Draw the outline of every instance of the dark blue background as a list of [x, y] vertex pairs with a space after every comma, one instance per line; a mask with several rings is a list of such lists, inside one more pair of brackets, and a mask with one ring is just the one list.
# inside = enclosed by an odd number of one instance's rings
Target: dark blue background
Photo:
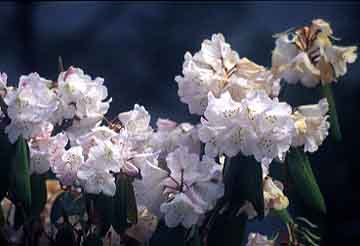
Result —
[[[64, 3], [35, 3], [26, 5], [6, 3], [0, 3], [0, 71], [8, 73], [11, 83], [16, 83], [20, 75], [35, 71], [50, 79], [57, 79], [57, 56], [62, 55], [66, 67], [70, 65], [79, 66], [91, 75], [104, 77], [113, 101], [111, 107], [110, 118], [119, 112], [131, 109], [135, 103], [143, 104], [151, 112], [153, 123], [158, 116], [181, 121], [189, 120], [195, 122], [199, 118], [189, 115], [186, 104], [179, 102], [174, 76], [181, 73], [184, 51], [194, 52], [198, 50], [203, 39], [210, 38], [212, 33], [222, 32], [241, 57], [247, 57], [261, 65], [271, 66], [271, 51], [275, 45], [271, 34], [293, 27], [306, 24], [315, 18], [323, 18], [331, 22], [335, 35], [342, 38], [341, 45], [359, 45], [360, 5], [355, 3], [287, 3], [281, 2], [245, 3], [132, 3], [62, 2]], [[312, 156], [313, 166], [328, 207], [328, 214], [321, 219], [325, 227], [325, 236], [322, 245], [350, 245], [360, 238], [360, 224], [359, 159], [360, 119], [359, 115], [360, 85], [360, 68], [358, 62], [349, 67], [349, 72], [334, 88], [344, 139], [341, 144], [334, 144], [328, 139], [319, 152]], [[317, 102], [320, 95], [317, 90], [311, 90], [298, 87], [291, 87], [286, 90], [286, 99], [294, 105]], [[307, 214], [307, 210], [299, 205], [296, 211], [299, 215], [306, 215], [317, 220], [318, 216]], [[267, 224], [259, 229], [267, 233], [274, 225], [271, 219]], [[257, 223], [249, 229], [258, 228]]]

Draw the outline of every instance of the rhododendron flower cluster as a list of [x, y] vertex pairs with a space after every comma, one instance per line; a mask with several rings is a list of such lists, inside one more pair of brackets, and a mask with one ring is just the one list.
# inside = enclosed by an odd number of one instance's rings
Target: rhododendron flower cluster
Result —
[[[221, 33], [212, 35], [211, 40], [202, 41], [200, 50], [193, 55], [186, 51], [181, 75], [175, 77], [181, 102], [187, 104], [190, 113], [200, 117], [196, 125], [186, 122], [178, 123], [169, 119], [157, 119], [156, 128], [151, 127], [151, 116], [144, 106], [135, 104], [132, 110], [118, 113], [117, 118], [111, 121], [105, 118], [112, 102], [103, 78], [97, 77], [93, 79], [82, 70], [72, 66], [61, 72], [55, 81], [46, 79], [35, 73], [21, 76], [16, 87], [8, 86], [6, 73], [0, 73], [1, 120], [6, 123], [4, 131], [12, 144], [24, 139], [28, 148], [30, 174], [39, 175], [52, 172], [64, 187], [79, 188], [81, 194], [105, 196], [115, 200], [125, 196], [115, 205], [122, 208], [120, 214], [127, 216], [132, 205], [122, 204], [135, 199], [135, 210], [148, 212], [165, 222], [168, 228], [182, 227], [193, 230], [199, 227], [206, 227], [233, 205], [231, 200], [226, 203], [231, 190], [227, 181], [229, 166], [238, 165], [240, 174], [243, 163], [235, 163], [236, 157], [245, 156], [253, 161], [254, 172], [248, 178], [257, 179], [258, 187], [246, 187], [257, 192], [257, 198], [244, 198], [236, 208], [236, 217], [243, 213], [249, 221], [272, 212], [284, 214], [290, 202], [284, 191], [284, 184], [272, 177], [270, 166], [275, 161], [287, 166], [286, 159], [292, 153], [299, 160], [298, 169], [291, 165], [290, 172], [301, 170], [308, 173], [301, 176], [308, 186], [318, 190], [315, 180], [305, 180], [314, 178], [304, 156], [306, 152], [315, 153], [324, 142], [333, 123], [328, 121], [333, 101], [329, 97], [317, 99], [318, 104], [304, 105], [291, 105], [280, 97], [281, 78], [292, 84], [298, 81], [308, 87], [315, 87], [318, 83], [329, 84], [347, 72], [347, 63], [354, 63], [356, 47], [343, 47], [332, 45], [332, 31], [329, 24], [322, 20], [314, 20], [310, 26], [297, 29], [290, 38], [288, 33], [278, 34], [272, 58], [272, 68], [266, 68], [240, 56], [230, 45]], [[275, 245], [275, 239], [271, 240], [260, 234], [250, 233], [247, 245]], [[114, 222], [108, 231], [112, 231], [123, 232]], [[288, 228], [297, 228], [291, 218], [286, 221]], [[90, 200], [90, 218], [93, 212], [94, 200]], [[125, 222], [131, 224], [131, 220], [126, 217]], [[126, 189], [118, 183], [125, 182]]]
[[182, 102], [188, 104], [190, 113], [201, 115], [206, 109], [208, 102], [208, 93], [211, 92], [216, 98], [224, 92], [229, 90], [234, 100], [240, 100], [245, 97], [246, 93], [253, 90], [265, 90], [269, 96], [278, 96], [280, 89], [280, 80], [275, 78], [271, 72], [245, 58], [240, 59], [236, 51], [232, 50], [230, 45], [226, 42], [222, 34], [214, 34], [210, 40], [205, 40], [201, 46], [201, 50], [193, 56], [188, 52], [185, 55], [185, 60], [183, 66], [183, 76], [176, 76], [175, 79], [179, 87], [178, 93]]
[[320, 82], [324, 84], [335, 82], [341, 76], [345, 75], [347, 71], [347, 63], [354, 63], [357, 57], [356, 51], [358, 47], [354, 46], [345, 47], [333, 45], [331, 40], [337, 40], [332, 36], [333, 32], [329, 23], [321, 19], [317, 19], [312, 21], [311, 25], [299, 28], [293, 32], [288, 32], [277, 34], [276, 46], [273, 52], [272, 61], [272, 68], [275, 74], [283, 78], [289, 83], [297, 83], [299, 80], [305, 87], [314, 87]]

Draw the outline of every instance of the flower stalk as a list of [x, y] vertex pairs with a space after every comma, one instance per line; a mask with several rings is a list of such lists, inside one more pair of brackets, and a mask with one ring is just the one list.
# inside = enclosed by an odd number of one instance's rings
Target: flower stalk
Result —
[[330, 114], [331, 134], [334, 140], [339, 142], [342, 138], [341, 129], [340, 131], [340, 126], [337, 114], [335, 101], [331, 87], [329, 84], [324, 84], [326, 85], [322, 85], [321, 88], [322, 93], [327, 99], [329, 105], [330, 113]]

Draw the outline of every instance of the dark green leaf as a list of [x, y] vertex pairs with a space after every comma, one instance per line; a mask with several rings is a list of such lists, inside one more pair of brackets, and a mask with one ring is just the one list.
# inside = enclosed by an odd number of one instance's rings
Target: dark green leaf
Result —
[[232, 246], [237, 246], [242, 245], [244, 238], [247, 220], [247, 216], [243, 213], [237, 216], [236, 215], [238, 208], [230, 208], [223, 213], [216, 216], [214, 221], [208, 233], [207, 240], [207, 246], [217, 246], [221, 245]]
[[166, 245], [177, 246], [185, 246], [185, 236], [186, 230], [183, 226], [178, 226], [174, 228], [170, 228], [166, 226], [165, 222], [162, 220], [160, 220], [156, 229], [150, 241], [149, 245], [152, 246]]
[[325, 202], [312, 170], [310, 162], [306, 154], [301, 151], [301, 150], [293, 148], [289, 153], [287, 157], [287, 161], [289, 174], [294, 184], [296, 191], [302, 199], [304, 203], [319, 212], [326, 213], [326, 207]]
[[22, 225], [24, 225], [26, 218], [26, 216], [24, 208], [20, 206], [16, 206], [15, 208], [14, 221], [14, 227], [17, 231]]
[[86, 196], [87, 210], [90, 217], [89, 219], [91, 219], [92, 223], [96, 224], [98, 229], [99, 229], [99, 234], [101, 237], [105, 236], [111, 225], [113, 219], [114, 213], [114, 198], [103, 194], [95, 195], [91, 194], [87, 194]]
[[55, 246], [75, 246], [76, 244], [75, 235], [72, 226], [68, 223], [64, 223], [59, 229], [59, 230], [56, 235], [55, 242]]
[[30, 176], [31, 182], [31, 191], [32, 197], [31, 210], [31, 214], [34, 216], [39, 216], [43, 209], [44, 209], [47, 199], [47, 193], [45, 176], [43, 175], [34, 174]]
[[9, 142], [7, 134], [5, 134], [3, 130], [0, 130], [0, 147], [1, 145], [0, 152], [0, 201], [3, 199], [7, 192], [9, 188], [11, 174], [10, 176], [12, 160], [15, 153], [15, 145]]
[[127, 194], [126, 189], [127, 187], [125, 177], [124, 179], [122, 176], [117, 179], [116, 184], [116, 191], [114, 199], [114, 216], [112, 224], [116, 232], [120, 234], [123, 234], [127, 227], [129, 226], [127, 222]]
[[191, 229], [189, 237], [187, 241], [188, 241], [187, 245], [190, 246], [200, 246], [202, 245], [201, 240], [199, 229], [200, 228], [196, 225], [194, 225]]
[[331, 85], [327, 84], [322, 86], [321, 85], [322, 93], [326, 98], [328, 102], [329, 105], [330, 121], [331, 134], [334, 140], [337, 141], [341, 141], [342, 136], [340, 128], [340, 126], [337, 113], [336, 108], [335, 100], [333, 95]]
[[251, 202], [261, 218], [264, 216], [264, 207], [263, 186], [262, 171], [261, 164], [257, 162], [252, 158], [246, 157], [239, 155], [229, 161], [227, 161], [225, 175], [224, 173], [225, 195], [225, 199], [231, 203], [231, 204], [235, 204], [240, 207], [246, 200]]
[[6, 236], [4, 230], [0, 230], [0, 245], [7, 245], [5, 246], [9, 245], [7, 238], [7, 234]]
[[116, 192], [114, 198], [114, 215], [112, 224], [116, 232], [122, 235], [126, 229], [133, 224], [137, 223], [137, 209], [135, 197], [133, 187], [131, 181], [127, 176], [123, 175], [119, 175], [116, 181]]
[[278, 210], [272, 209], [271, 211], [280, 218], [283, 222], [283, 223], [288, 224], [293, 223], [293, 220], [287, 209]]
[[50, 215], [50, 219], [51, 221], [54, 225], [58, 225], [58, 219], [65, 215], [66, 216], [79, 215], [81, 218], [84, 214], [86, 209], [85, 199], [81, 196], [78, 196], [71, 192], [69, 192], [65, 191], [60, 194], [55, 200], [52, 207]]
[[127, 186], [127, 218], [128, 222], [132, 224], [136, 224], [137, 222], [138, 217], [137, 216], [137, 206], [135, 194], [133, 186], [131, 181], [129, 180], [126, 182]]
[[91, 234], [87, 237], [86, 238], [83, 243], [83, 246], [103, 246], [103, 243], [100, 237], [94, 234]]
[[25, 209], [25, 211], [29, 212], [31, 205], [31, 190], [29, 170], [28, 148], [26, 142], [21, 135], [16, 142], [16, 152], [14, 157], [12, 166], [11, 170], [11, 188], [12, 198], [16, 204], [20, 203]]
[[5, 224], [5, 218], [3, 210], [3, 206], [0, 206], [0, 228], [2, 228]]

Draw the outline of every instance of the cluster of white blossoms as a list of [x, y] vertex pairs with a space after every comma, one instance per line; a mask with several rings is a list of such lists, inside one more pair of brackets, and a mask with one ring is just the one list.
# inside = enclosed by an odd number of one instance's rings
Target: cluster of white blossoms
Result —
[[60, 73], [57, 82], [57, 87], [56, 92], [60, 103], [55, 116], [58, 124], [65, 120], [72, 119], [72, 124], [67, 130], [67, 134], [71, 141], [77, 137], [82, 135], [101, 123], [103, 117], [108, 111], [111, 100], [111, 98], [106, 101], [108, 94], [107, 88], [103, 85], [104, 79], [99, 77], [92, 80], [89, 75], [84, 74], [82, 69], [71, 67], [66, 71]]
[[27, 76], [20, 76], [19, 83], [17, 88], [10, 87], [6, 88], [6, 94], [4, 100], [8, 107], [7, 109], [7, 113], [12, 122], [6, 127], [5, 132], [8, 134], [10, 142], [14, 143], [21, 134], [26, 140], [41, 133], [44, 124], [50, 123], [54, 123], [54, 114], [58, 108], [59, 103], [55, 91], [51, 89], [52, 85], [52, 81], [47, 80], [41, 77], [36, 73], [32, 73]]
[[261, 91], [250, 91], [240, 103], [233, 100], [228, 92], [223, 93], [218, 99], [209, 93], [209, 103], [204, 115], [201, 119], [202, 124], [199, 130], [199, 136], [201, 141], [205, 143], [205, 153], [210, 156], [214, 157], [218, 155], [224, 154], [230, 157], [234, 157], [240, 152], [245, 156], [253, 155], [257, 161], [261, 162], [264, 168], [265, 174], [269, 165], [273, 159], [283, 161], [287, 152], [291, 146], [304, 146], [304, 151], [315, 152], [327, 136], [330, 125], [327, 120], [328, 104], [325, 98], [320, 100], [319, 104], [300, 106], [294, 113], [288, 104], [283, 102], [279, 102], [277, 98], [272, 99], [267, 96], [267, 94]]
[[293, 139], [293, 146], [304, 146], [304, 152], [314, 152], [318, 150], [318, 145], [319, 147], [328, 135], [328, 131], [330, 127], [328, 120], [327, 122], [328, 116], [329, 106], [326, 99], [321, 99], [318, 104], [310, 105], [299, 106], [294, 113], [293, 116], [295, 123], [297, 133]]
[[272, 55], [272, 69], [275, 75], [284, 79], [289, 83], [297, 83], [299, 80], [305, 87], [315, 87], [320, 82], [324, 84], [334, 82], [337, 78], [346, 74], [347, 70], [347, 63], [354, 63], [357, 57], [356, 51], [358, 47], [352, 46], [345, 47], [333, 45], [331, 41], [336, 38], [332, 37], [333, 32], [329, 23], [321, 19], [317, 19], [312, 21], [311, 25], [300, 28], [293, 32], [288, 32], [277, 34], [276, 46]]
[[[81, 187], [85, 193], [114, 195], [116, 191], [116, 179], [121, 173], [131, 177], [138, 206], [144, 208], [165, 221], [168, 227], [183, 226], [187, 228], [202, 222], [206, 213], [213, 209], [218, 199], [224, 196], [223, 166], [215, 160], [220, 157], [232, 158], [239, 154], [252, 157], [261, 164], [263, 171], [263, 192], [266, 215], [271, 209], [278, 210], [286, 209], [290, 202], [283, 192], [283, 185], [269, 176], [269, 166], [273, 160], [283, 161], [291, 147], [303, 148], [304, 152], [316, 152], [327, 136], [330, 125], [327, 114], [329, 110], [327, 99], [321, 99], [318, 104], [301, 106], [293, 108], [285, 102], [279, 102], [280, 79], [284, 78], [290, 83], [300, 80], [305, 86], [314, 86], [320, 81], [327, 83], [346, 73], [346, 64], [356, 60], [355, 47], [343, 47], [333, 46], [330, 41], [332, 31], [329, 25], [321, 20], [314, 20], [311, 26], [297, 30], [291, 40], [286, 33], [279, 35], [273, 55], [273, 69], [268, 69], [238, 55], [225, 40], [222, 34], [214, 34], [211, 39], [203, 41], [201, 49], [193, 55], [186, 53], [181, 76], [175, 76], [181, 101], [188, 105], [190, 113], [202, 116], [199, 124], [179, 123], [166, 119], [158, 119], [156, 129], [152, 129], [150, 115], [144, 107], [136, 104], [132, 110], [118, 114], [117, 121], [108, 121], [105, 117], [111, 102], [103, 79], [99, 77], [93, 79], [79, 68], [72, 67], [60, 73], [56, 81], [47, 80], [34, 73], [20, 77], [18, 87], [7, 86], [7, 74], [0, 73], [1, 120], [8, 123], [5, 130], [11, 143], [15, 143], [20, 135], [27, 140], [30, 152], [30, 173], [43, 174], [50, 169], [63, 185]], [[274, 245], [274, 241], [258, 234], [250, 234], [248, 245]], [[258, 214], [249, 201], [238, 212], [245, 212], [250, 220]]]
[[[238, 54], [232, 50], [221, 34], [212, 35], [212, 40], [205, 40], [202, 45], [201, 50], [193, 56], [187, 52], [183, 66], [183, 75], [175, 78], [179, 88], [178, 93], [182, 102], [188, 104], [190, 113], [201, 115], [201, 123], [198, 129], [198, 136], [201, 142], [205, 144], [205, 154], [209, 159], [224, 155], [229, 158], [234, 157], [239, 154], [247, 156], [253, 156], [255, 160], [261, 163], [263, 170], [263, 187], [265, 210], [265, 214], [269, 213], [270, 209], [279, 210], [286, 209], [290, 202], [283, 192], [284, 187], [280, 182], [272, 179], [269, 175], [269, 165], [274, 160], [283, 161], [291, 147], [303, 147], [305, 152], [316, 152], [327, 136], [329, 128], [328, 116], [329, 106], [326, 98], [321, 99], [318, 104], [301, 106], [293, 108], [285, 102], [280, 102], [278, 98], [280, 87], [280, 76], [273, 74], [274, 68], [270, 70], [253, 63], [246, 58], [239, 58]], [[245, 202], [243, 206], [239, 209], [239, 213], [245, 212], [250, 220], [258, 215], [251, 202]]]
[[135, 178], [134, 187], [139, 206], [146, 207], [152, 212], [160, 217], [164, 217], [167, 225], [172, 227], [180, 224], [189, 227], [199, 222], [203, 215], [213, 207], [224, 191], [221, 167], [211, 158], [204, 155], [200, 161], [200, 141], [198, 135], [198, 127], [187, 123], [178, 124], [172, 120], [158, 119], [156, 132], [150, 125], [150, 116], [144, 107], [136, 104], [132, 110], [118, 114], [118, 122], [103, 121], [111, 100], [107, 100], [107, 89], [103, 84], [103, 78], [92, 79], [79, 68], [70, 67], [67, 71], [61, 72], [57, 81], [46, 80], [35, 73], [21, 77], [18, 88], [8, 87], [6, 74], [2, 74], [3, 102], [7, 105], [1, 109], [11, 122], [4, 128], [8, 135], [10, 142], [14, 143], [20, 135], [27, 140], [30, 152], [30, 173], [43, 174], [50, 169], [64, 186], [80, 186], [87, 193], [97, 194], [102, 193], [111, 196], [116, 192], [116, 175], [121, 173]]
[[[326, 114], [328, 110], [326, 99], [322, 99], [317, 106], [301, 106], [294, 112], [290, 105], [277, 99], [280, 89], [280, 80], [275, 78], [272, 72], [259, 65], [253, 63], [246, 58], [242, 58], [234, 51], [221, 34], [214, 34], [211, 40], [206, 40], [202, 43], [201, 50], [192, 56], [187, 51], [183, 68], [183, 77], [178, 75], [175, 79], [179, 87], [178, 93], [182, 102], [188, 104], [191, 113], [203, 115], [199, 129], [199, 138], [205, 145], [205, 154], [212, 157], [224, 154], [229, 157], [235, 156], [240, 152], [244, 155], [251, 155], [263, 165], [265, 173], [273, 159], [283, 161], [290, 146], [304, 146], [304, 151], [315, 152], [328, 134], [329, 125]], [[315, 112], [318, 107], [322, 109], [319, 113]]]
[[211, 40], [204, 40], [199, 51], [193, 56], [187, 51], [184, 57], [185, 59], [183, 66], [183, 76], [176, 76], [175, 79], [178, 84], [178, 93], [182, 102], [188, 104], [190, 113], [201, 115], [206, 109], [208, 102], [208, 93], [211, 92], [215, 97], [219, 97], [224, 92], [229, 90], [234, 100], [239, 101], [246, 96], [248, 91], [257, 90], [264, 90], [269, 96], [274, 97], [278, 96], [280, 89], [280, 79], [276, 79], [271, 72], [263, 67], [252, 62], [246, 58], [240, 59], [238, 53], [230, 48], [231, 47], [225, 40], [222, 34], [213, 34]]
[[200, 154], [200, 150], [201, 146], [200, 141], [198, 135], [198, 127], [193, 125], [189, 123], [182, 123], [178, 124], [172, 120], [159, 118], [157, 121], [157, 131], [152, 134], [149, 144], [156, 151], [160, 151], [159, 160], [160, 162], [164, 162], [167, 155], [171, 152], [175, 151], [176, 148], [182, 146], [187, 146], [190, 152], [193, 153]]
[[291, 116], [291, 107], [285, 103], [281, 103], [276, 99], [271, 99], [262, 91], [251, 91], [247, 95], [240, 103], [233, 100], [228, 92], [221, 95], [220, 98], [215, 98], [210, 92], [209, 97], [209, 104], [201, 120], [202, 125], [199, 131], [200, 140], [205, 143], [205, 153], [210, 156], [215, 156], [219, 154], [224, 154], [230, 157], [234, 157], [240, 152], [245, 155], [253, 155], [257, 161], [261, 162], [266, 168], [275, 157], [283, 161], [285, 154], [291, 146], [292, 136], [296, 133], [294, 121]]
[[[91, 129], [100, 124], [109, 107], [110, 100], [105, 102], [107, 95], [107, 88], [103, 85], [103, 79], [99, 78], [93, 80], [79, 68], [70, 67], [67, 71], [60, 73], [57, 81], [52, 81], [42, 78], [36, 73], [32, 73], [26, 76], [21, 76], [17, 87], [7, 86], [7, 75], [2, 73], [1, 80], [2, 100], [6, 107], [2, 107], [3, 114], [6, 114], [10, 121], [5, 130], [11, 143], [14, 143], [20, 135], [28, 141], [30, 152], [30, 168], [31, 172], [41, 174], [46, 172], [51, 167], [59, 173], [59, 176], [64, 177], [64, 184], [68, 184], [72, 177], [77, 174], [66, 172], [67, 169], [75, 169], [83, 162], [83, 158], [71, 159], [80, 155], [82, 151], [78, 148], [70, 149], [65, 151], [68, 141]], [[68, 126], [57, 134], [55, 128], [58, 128], [64, 121], [68, 121]], [[59, 159], [72, 164], [68, 165], [57, 166]]]
[[199, 222], [204, 214], [213, 208], [218, 198], [222, 197], [224, 192], [224, 186], [222, 182], [222, 171], [221, 166], [212, 159], [204, 155], [200, 161], [199, 154], [191, 153], [188, 147], [183, 145], [178, 147], [172, 152], [167, 155], [166, 160], [165, 167], [160, 167], [157, 165], [147, 165], [141, 170], [142, 180], [134, 180], [134, 186], [137, 200], [140, 205], [146, 206], [149, 210], [160, 218], [164, 216], [167, 226], [171, 227], [175, 227], [180, 224], [187, 228]]

